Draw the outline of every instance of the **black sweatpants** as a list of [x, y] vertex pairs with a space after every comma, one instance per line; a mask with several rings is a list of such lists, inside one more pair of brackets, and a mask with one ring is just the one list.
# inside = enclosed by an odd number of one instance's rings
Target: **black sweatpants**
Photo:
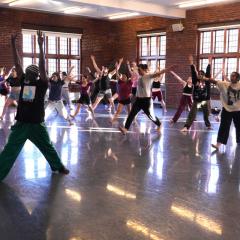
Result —
[[151, 98], [138, 98], [137, 96], [136, 100], [133, 105], [126, 121], [125, 126], [126, 129], [129, 129], [132, 122], [137, 114], [140, 110], [143, 110], [146, 115], [147, 115], [150, 120], [154, 122], [158, 127], [159, 125], [160, 127], [161, 123], [157, 117], [154, 119], [150, 112], [151, 104]]
[[240, 143], [240, 111], [230, 112], [226, 111], [224, 107], [222, 110], [221, 117], [221, 121], [218, 133], [217, 142], [221, 143], [226, 145], [229, 135], [231, 125], [232, 121], [233, 120], [236, 130], [236, 142], [239, 143]]

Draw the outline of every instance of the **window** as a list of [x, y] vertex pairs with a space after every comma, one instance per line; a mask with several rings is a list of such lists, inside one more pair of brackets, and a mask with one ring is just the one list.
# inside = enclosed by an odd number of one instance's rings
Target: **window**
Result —
[[[44, 32], [45, 36], [45, 40], [44, 49], [46, 57], [46, 66], [49, 76], [56, 71], [63, 71], [67, 72], [69, 67], [71, 64], [75, 66], [74, 70], [74, 74], [78, 76], [80, 75], [80, 69], [81, 47], [80, 49], [81, 43], [81, 35], [77, 34], [48, 32]], [[23, 65], [24, 69], [31, 64], [38, 64], [39, 58], [39, 50], [37, 41], [36, 30], [22, 30], [23, 38]]]
[[138, 40], [139, 46], [138, 53], [139, 63], [148, 64], [150, 71], [153, 72], [159, 67], [161, 69], [165, 68], [166, 50], [166, 37], [165, 33], [155, 33], [151, 34], [143, 34], [138, 35]]
[[[200, 29], [200, 36], [199, 59], [199, 68], [205, 70], [208, 63], [208, 57], [212, 57], [212, 76], [216, 75], [221, 69], [224, 69], [227, 76], [230, 77], [231, 72], [236, 71], [240, 71], [240, 51], [239, 47], [240, 41], [239, 43], [240, 26], [239, 28], [227, 26], [216, 28], [215, 26], [214, 29], [209, 28], [205, 29]], [[222, 79], [222, 73], [217, 78], [218, 80]]]

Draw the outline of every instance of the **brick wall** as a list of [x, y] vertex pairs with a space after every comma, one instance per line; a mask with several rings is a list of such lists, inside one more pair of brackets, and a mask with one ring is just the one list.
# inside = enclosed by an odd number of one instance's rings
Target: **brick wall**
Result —
[[[169, 66], [173, 64], [178, 64], [176, 71], [182, 78], [186, 79], [190, 73], [187, 59], [188, 59], [189, 54], [193, 54], [196, 59], [197, 53], [198, 32], [197, 29], [199, 25], [220, 23], [236, 21], [240, 21], [240, 3], [233, 4], [230, 4], [187, 11], [186, 19], [181, 20], [185, 27], [184, 32], [173, 32], [171, 29], [171, 24], [180, 22], [177, 20], [165, 19], [157, 17], [149, 17], [117, 22], [115, 28], [118, 33], [117, 37], [118, 41], [116, 54], [119, 56], [123, 56], [130, 60], [136, 59], [137, 55], [137, 48], [136, 50], [137, 40], [136, 36], [137, 32], [159, 29], [166, 31], [167, 39], [166, 66]], [[182, 85], [178, 84], [168, 73], [166, 77], [167, 95], [167, 105], [173, 107], [177, 107], [180, 97], [181, 97]]]
[[[168, 67], [173, 64], [179, 65], [176, 71], [180, 76], [186, 79], [189, 75], [189, 68], [187, 60], [189, 54], [197, 55], [197, 46], [198, 34], [197, 29], [199, 25], [237, 21], [240, 21], [240, 3], [231, 4], [211, 7], [188, 11], [186, 18], [182, 22], [185, 27], [184, 32], [172, 32], [171, 25], [180, 21], [176, 19], [168, 19], [156, 17], [148, 17], [116, 22], [111, 22], [81, 17], [73, 17], [62, 15], [25, 11], [21, 11], [5, 9], [0, 9], [0, 66], [5, 65], [9, 68], [12, 64], [11, 51], [9, 41], [11, 33], [20, 33], [22, 23], [26, 23], [40, 25], [47, 25], [59, 27], [83, 28], [82, 53], [82, 69], [84, 70], [87, 65], [90, 65], [89, 55], [93, 53], [95, 54], [100, 65], [108, 64], [117, 58], [122, 56], [126, 59], [133, 60], [137, 58], [137, 40], [136, 36], [137, 32], [155, 30], [159, 29], [167, 32], [167, 59], [166, 63]], [[166, 81], [167, 85], [167, 106], [176, 107], [181, 96], [182, 86], [177, 83], [171, 76], [167, 75]], [[19, 47], [21, 50], [21, 42], [19, 42]]]
[[[27, 11], [22, 11], [0, 8], [0, 66], [7, 66], [9, 69], [13, 64], [10, 45], [10, 37], [12, 33], [21, 33], [22, 24], [40, 25], [47, 26], [63, 27], [68, 28], [78, 28], [83, 30], [82, 47], [82, 69], [85, 69], [85, 67], [91, 65], [90, 59], [89, 57], [92, 53], [96, 55], [99, 65], [104, 64], [109, 64], [110, 61], [112, 61], [112, 52], [108, 49], [112, 49], [115, 43], [115, 40], [111, 33], [112, 23], [107, 21], [98, 20], [82, 17], [73, 17], [69, 16], [35, 12]], [[22, 48], [21, 38], [18, 42], [18, 46], [21, 51]]]

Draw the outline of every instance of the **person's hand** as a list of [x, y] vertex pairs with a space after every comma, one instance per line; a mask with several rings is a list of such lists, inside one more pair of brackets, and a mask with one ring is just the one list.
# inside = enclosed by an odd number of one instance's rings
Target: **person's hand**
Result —
[[192, 65], [194, 60], [192, 55], [189, 55], [189, 59], [188, 57], [190, 63], [191, 63]]
[[121, 64], [123, 62], [123, 58], [120, 58], [119, 61]]
[[39, 46], [43, 46], [44, 38], [43, 32], [39, 30], [37, 32], [38, 42]]
[[126, 62], [127, 65], [130, 65], [130, 63], [128, 59]]
[[93, 55], [92, 55], [89, 57], [93, 60], [95, 60], [95, 56]]
[[208, 63], [211, 64], [212, 62], [212, 57], [210, 57], [212, 56], [208, 57]]
[[86, 69], [90, 74], [91, 72], [91, 71], [89, 67], [86, 67]]

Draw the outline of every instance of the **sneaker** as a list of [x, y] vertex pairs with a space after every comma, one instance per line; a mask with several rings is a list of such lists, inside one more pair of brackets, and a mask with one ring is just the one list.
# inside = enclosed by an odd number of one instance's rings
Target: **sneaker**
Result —
[[64, 166], [63, 166], [57, 171], [61, 174], [63, 174], [67, 175], [71, 172]]
[[127, 135], [126, 134], [128, 130], [127, 129], [123, 127], [119, 127], [119, 129], [123, 135]]

